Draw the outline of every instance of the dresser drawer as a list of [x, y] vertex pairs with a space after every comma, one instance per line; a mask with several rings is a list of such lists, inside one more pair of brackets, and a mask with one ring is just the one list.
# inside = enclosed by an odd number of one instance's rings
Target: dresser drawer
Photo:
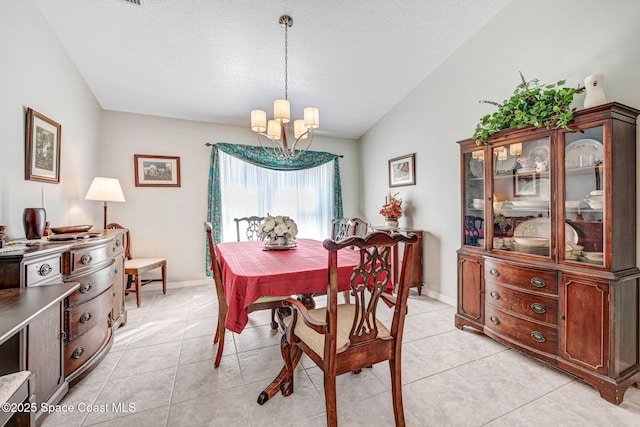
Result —
[[530, 268], [521, 267], [489, 259], [485, 259], [485, 266], [484, 273], [485, 283], [520, 288], [525, 290], [538, 292], [548, 294], [554, 296], [558, 296], [558, 278], [557, 273], [546, 270], [541, 270]]
[[113, 302], [113, 297], [110, 287], [101, 294], [93, 299], [71, 308], [65, 309], [65, 321], [66, 341], [72, 341], [92, 328], [104, 319], [109, 319], [112, 310]]
[[558, 300], [553, 298], [527, 293], [496, 285], [492, 283], [485, 283], [486, 295], [485, 302], [501, 309], [513, 312], [520, 315], [525, 316], [535, 321], [558, 326]]
[[24, 282], [27, 287], [32, 286], [36, 286], [50, 283], [53, 281], [59, 282], [62, 271], [62, 255], [59, 253], [52, 256], [37, 259], [26, 262], [24, 266], [25, 278]]
[[112, 257], [112, 246], [111, 241], [97, 246], [90, 245], [72, 250], [66, 253], [68, 258], [67, 273], [68, 275], [75, 274], [94, 268], [98, 265], [108, 260]]
[[499, 309], [489, 304], [485, 304], [485, 327], [517, 342], [517, 344], [522, 345], [544, 352], [551, 354], [556, 355], [558, 351], [558, 332], [557, 328], [543, 325], [535, 322], [524, 320]]
[[115, 256], [119, 254], [124, 252], [125, 246], [125, 234], [122, 234], [115, 237], [114, 238], [112, 242], [112, 256]]
[[99, 351], [107, 344], [111, 336], [111, 330], [108, 325], [108, 319], [105, 318], [86, 333], [74, 340], [65, 344], [65, 376], [67, 377], [86, 363]]
[[116, 267], [116, 263], [113, 259], [110, 264], [103, 268], [95, 272], [74, 278], [73, 280], [79, 282], [80, 286], [78, 290], [68, 297], [68, 306], [71, 307], [78, 305], [97, 296], [112, 285], [114, 278]]

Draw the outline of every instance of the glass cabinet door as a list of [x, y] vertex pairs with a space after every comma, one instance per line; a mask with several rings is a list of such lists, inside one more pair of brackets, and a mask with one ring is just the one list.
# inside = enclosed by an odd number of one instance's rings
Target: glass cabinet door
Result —
[[605, 215], [607, 195], [605, 191], [605, 163], [603, 141], [604, 130], [603, 126], [564, 134], [564, 206], [566, 229], [564, 256], [565, 260], [588, 263], [603, 266], [604, 262], [604, 245]]
[[464, 214], [464, 245], [485, 248], [485, 199], [484, 188], [485, 184], [484, 175], [484, 149], [480, 146], [477, 150], [463, 154], [463, 159], [465, 167], [464, 182], [464, 204], [463, 208]]
[[492, 246], [494, 250], [514, 252], [550, 258], [551, 250], [551, 236], [550, 203], [551, 199], [550, 164], [550, 137], [513, 143], [507, 145], [497, 146], [492, 149], [493, 163], [493, 227]]

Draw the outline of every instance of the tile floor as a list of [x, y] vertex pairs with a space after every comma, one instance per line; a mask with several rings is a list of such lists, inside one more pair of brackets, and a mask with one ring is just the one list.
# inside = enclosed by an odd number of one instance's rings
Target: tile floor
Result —
[[[270, 333], [268, 312], [253, 313], [247, 328], [239, 335], [227, 333], [224, 355], [220, 368], [213, 370], [214, 346], [212, 342], [217, 313], [213, 283], [193, 285], [171, 284], [165, 297], [154, 284], [143, 288], [142, 308], [136, 308], [133, 295], [127, 296], [128, 324], [117, 331], [112, 350], [97, 368], [71, 390], [61, 403], [76, 410], [70, 413], [51, 413], [43, 426], [150, 426], [325, 426], [322, 373], [306, 358], [297, 372], [295, 393], [286, 398], [279, 394], [263, 406], [256, 404], [257, 396], [282, 367], [278, 336]], [[454, 328], [454, 307], [411, 292], [403, 352], [404, 413], [410, 426], [640, 426], [640, 389], [628, 388], [622, 405], [616, 406], [604, 401], [592, 387], [505, 347], [473, 331]], [[382, 362], [358, 375], [346, 374], [338, 379], [339, 421], [341, 426], [390, 426], [394, 425], [388, 365]], [[111, 404], [119, 404], [130, 412], [113, 408]], [[356, 419], [354, 407], [362, 417]]]

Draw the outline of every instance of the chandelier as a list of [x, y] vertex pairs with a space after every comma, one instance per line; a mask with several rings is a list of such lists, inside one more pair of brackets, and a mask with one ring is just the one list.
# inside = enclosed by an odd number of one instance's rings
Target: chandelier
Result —
[[287, 15], [279, 17], [279, 24], [284, 27], [285, 33], [284, 57], [285, 61], [285, 94], [284, 99], [275, 99], [274, 104], [274, 114], [273, 119], [267, 121], [267, 116], [265, 110], [251, 110], [251, 130], [257, 133], [260, 144], [266, 151], [284, 158], [296, 159], [309, 148], [313, 139], [313, 130], [319, 127], [319, 111], [317, 107], [305, 107], [303, 119], [295, 120], [293, 124], [293, 142], [289, 141], [288, 134], [290, 119], [290, 104], [288, 100], [288, 30], [293, 24], [293, 18]]

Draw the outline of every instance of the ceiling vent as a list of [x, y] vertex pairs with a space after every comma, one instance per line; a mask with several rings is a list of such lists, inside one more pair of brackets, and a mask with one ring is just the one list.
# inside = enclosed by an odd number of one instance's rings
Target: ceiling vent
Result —
[[142, 0], [118, 0], [133, 5], [138, 6], [142, 6]]

